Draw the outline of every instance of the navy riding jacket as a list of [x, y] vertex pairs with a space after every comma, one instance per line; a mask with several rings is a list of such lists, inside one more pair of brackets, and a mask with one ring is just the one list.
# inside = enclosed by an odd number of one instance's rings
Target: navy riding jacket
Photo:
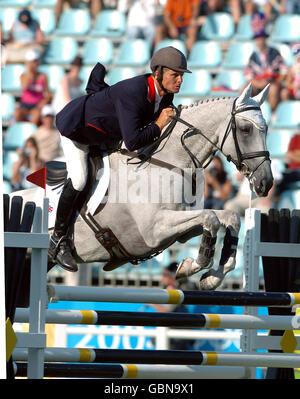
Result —
[[[93, 87], [93, 82], [96, 83], [92, 73], [87, 88], [88, 95], [80, 97], [72, 101], [57, 114], [56, 121], [57, 127], [61, 134], [80, 143], [95, 145], [107, 142], [124, 140], [125, 145], [129, 151], [133, 151], [153, 142], [160, 136], [161, 132], [158, 126], [154, 123], [163, 109], [171, 105], [173, 100], [173, 94], [168, 94], [163, 97], [160, 103], [158, 111], [154, 114], [155, 96], [155, 90], [153, 77], [149, 74], [142, 75], [129, 79], [124, 80], [109, 87], [98, 75], [98, 81]], [[100, 81], [100, 91], [96, 91], [95, 87], [99, 87], [98, 82]], [[94, 70], [98, 65], [98, 72], [101, 65], [98, 63]]]

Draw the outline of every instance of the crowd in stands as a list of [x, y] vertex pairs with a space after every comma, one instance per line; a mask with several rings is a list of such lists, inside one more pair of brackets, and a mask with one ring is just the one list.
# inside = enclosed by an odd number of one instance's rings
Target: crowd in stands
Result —
[[[257, 94], [267, 83], [271, 84], [268, 100], [272, 114], [272, 120], [280, 102], [300, 100], [300, 43], [287, 43], [294, 53], [293, 63], [289, 64], [276, 46], [268, 41], [269, 34], [278, 16], [285, 14], [300, 14], [299, 0], [280, 0], [276, 2], [269, 0], [110, 0], [57, 0], [53, 10], [57, 27], [64, 12], [69, 9], [89, 9], [92, 25], [101, 13], [107, 10], [117, 10], [126, 16], [126, 33], [120, 40], [143, 38], [149, 45], [151, 55], [156, 47], [165, 39], [177, 39], [184, 43], [188, 58], [196, 42], [207, 17], [215, 13], [225, 12], [231, 14], [236, 32], [243, 15], [250, 15], [251, 21], [252, 37], [255, 47], [244, 69], [244, 83], [240, 90], [252, 81], [253, 94]], [[50, 40], [41, 28], [40, 24], [33, 15], [34, 5], [26, 9], [18, 9], [18, 14], [5, 37], [1, 24], [2, 69], [11, 64], [21, 63], [26, 67], [20, 77], [20, 92], [15, 94], [16, 105], [8, 126], [21, 122], [30, 122], [37, 128], [21, 149], [16, 150], [18, 158], [12, 166], [11, 183], [12, 190], [28, 187], [24, 176], [36, 170], [46, 162], [63, 155], [60, 146], [59, 134], [55, 126], [55, 115], [71, 100], [84, 94], [84, 83], [80, 73], [84, 63], [80, 49], [72, 60], [64, 69], [64, 75], [54, 90], [50, 87], [49, 76], [39, 68]], [[249, 203], [249, 185], [239, 173], [235, 176], [227, 172], [222, 158], [217, 157], [206, 171], [205, 206], [212, 209], [239, 209], [241, 215]], [[273, 171], [277, 179], [274, 188], [267, 199], [257, 200], [256, 205], [264, 211], [275, 204], [281, 192], [289, 187], [286, 181], [299, 181], [300, 162], [299, 158], [300, 144], [299, 134], [292, 139], [290, 149], [282, 157], [287, 166], [283, 174]], [[119, 41], [114, 41], [114, 52], [118, 51]], [[87, 35], [79, 45], [91, 38]], [[228, 45], [222, 44], [227, 51]]]

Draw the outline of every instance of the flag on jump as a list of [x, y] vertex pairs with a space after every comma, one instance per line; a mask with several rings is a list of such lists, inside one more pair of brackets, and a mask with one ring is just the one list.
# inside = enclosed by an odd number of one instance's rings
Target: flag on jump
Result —
[[31, 174], [26, 177], [26, 180], [38, 186], [43, 188], [45, 191], [46, 193], [46, 167], [44, 167]]

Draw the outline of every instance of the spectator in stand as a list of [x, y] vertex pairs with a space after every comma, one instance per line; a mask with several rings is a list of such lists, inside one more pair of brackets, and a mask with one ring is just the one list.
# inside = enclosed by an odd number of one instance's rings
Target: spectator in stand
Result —
[[34, 138], [30, 137], [26, 141], [23, 148], [17, 149], [19, 159], [13, 163], [12, 170], [12, 176], [11, 183], [13, 192], [14, 191], [35, 187], [36, 186], [26, 180], [27, 176], [43, 167], [44, 162], [39, 156], [39, 152], [37, 144]]
[[80, 56], [76, 56], [72, 62], [70, 71], [66, 73], [59, 84], [55, 93], [53, 97], [52, 105], [54, 109], [56, 114], [67, 104], [72, 100], [85, 94], [82, 88], [83, 81], [79, 78], [79, 74], [82, 66], [82, 59]]
[[41, 126], [30, 136], [36, 140], [39, 151], [40, 158], [47, 162], [59, 157], [62, 156], [62, 151], [60, 145], [60, 135], [58, 130], [54, 127], [54, 123], [55, 111], [51, 105], [47, 104], [42, 108], [41, 115]]
[[156, 13], [156, 8], [159, 4], [159, 0], [120, 0], [119, 6], [119, 10], [124, 13], [127, 13], [127, 35], [129, 39], [133, 39], [140, 38], [144, 39], [148, 42], [150, 50], [152, 50], [155, 38], [156, 30], [156, 25], [155, 21]]
[[16, 122], [29, 120], [31, 122], [35, 124], [39, 124], [41, 110], [45, 104], [49, 103], [51, 99], [51, 93], [48, 84], [48, 80], [46, 74], [38, 72], [38, 68], [40, 55], [36, 50], [29, 50], [26, 54], [26, 68], [25, 72], [21, 74], [20, 78], [21, 82], [21, 95], [20, 104], [15, 111], [15, 118]]
[[227, 173], [224, 169], [224, 165], [220, 157], [216, 156], [213, 159], [211, 164], [205, 170], [205, 177], [204, 200], [204, 209], [212, 209], [219, 210], [224, 209], [224, 205], [231, 193], [232, 187], [232, 183], [230, 177], [229, 179]]
[[299, 14], [300, 12], [300, 4], [299, 0], [280, 0], [280, 3], [279, 12], [283, 14]]
[[287, 190], [292, 188], [293, 183], [300, 181], [300, 133], [297, 133], [291, 138], [288, 149], [286, 155], [286, 159], [288, 160], [287, 169], [282, 175], [282, 179], [277, 186], [274, 196], [277, 201], [283, 191]]
[[200, 0], [182, 0], [179, 2], [176, 0], [167, 0], [163, 14], [163, 18], [164, 24], [157, 26], [157, 43], [166, 36], [172, 39], [179, 39], [181, 34], [185, 34], [185, 40], [187, 52], [190, 52], [197, 38], [198, 28], [198, 24], [197, 20], [200, 10]]
[[282, 89], [281, 94], [281, 100], [284, 101], [295, 99], [296, 100], [300, 100], [300, 47], [298, 44], [298, 46], [294, 48], [294, 62], [292, 66], [288, 69], [288, 71], [285, 83], [285, 87]]
[[56, 21], [58, 22], [59, 19], [63, 11], [71, 8], [72, 9], [81, 8], [85, 9], [90, 9], [92, 19], [95, 19], [100, 11], [101, 11], [101, 6], [102, 0], [57, 0], [56, 3], [54, 12], [55, 12]]
[[250, 81], [252, 84], [252, 94], [253, 96], [257, 94], [270, 82], [270, 88], [268, 97], [268, 101], [273, 112], [275, 110], [280, 100], [281, 91], [283, 87], [282, 84], [286, 77], [287, 71], [287, 66], [283, 58], [280, 54], [278, 50], [272, 47], [268, 46], [266, 41], [267, 37], [266, 29], [266, 20], [264, 14], [260, 13], [255, 13], [252, 17], [251, 22], [254, 35], [254, 40], [257, 48], [251, 55], [248, 63], [245, 68], [245, 75], [247, 82], [246, 86]]
[[272, 5], [272, 1], [268, 0], [245, 0], [245, 14], [249, 15], [253, 15], [253, 14], [258, 12], [261, 8], [263, 11], [267, 21], [270, 21], [272, 18], [272, 12], [273, 8]]
[[33, 19], [31, 14], [29, 10], [25, 9], [18, 14], [18, 18], [13, 24], [11, 28], [8, 41], [5, 46], [5, 54], [7, 63], [21, 63], [26, 61], [26, 55], [29, 50], [33, 50], [38, 51], [41, 55], [44, 51], [44, 36], [37, 21]]

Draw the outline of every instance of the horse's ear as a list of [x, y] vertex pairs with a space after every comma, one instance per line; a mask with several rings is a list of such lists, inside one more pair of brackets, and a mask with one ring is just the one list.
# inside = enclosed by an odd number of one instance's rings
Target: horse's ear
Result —
[[261, 92], [254, 97], [252, 98], [256, 101], [261, 105], [263, 102], [264, 104], [265, 99], [267, 98], [270, 86], [270, 82]]
[[245, 103], [247, 99], [251, 97], [252, 89], [252, 83], [249, 83], [238, 98], [237, 100], [237, 104], [241, 104]]

